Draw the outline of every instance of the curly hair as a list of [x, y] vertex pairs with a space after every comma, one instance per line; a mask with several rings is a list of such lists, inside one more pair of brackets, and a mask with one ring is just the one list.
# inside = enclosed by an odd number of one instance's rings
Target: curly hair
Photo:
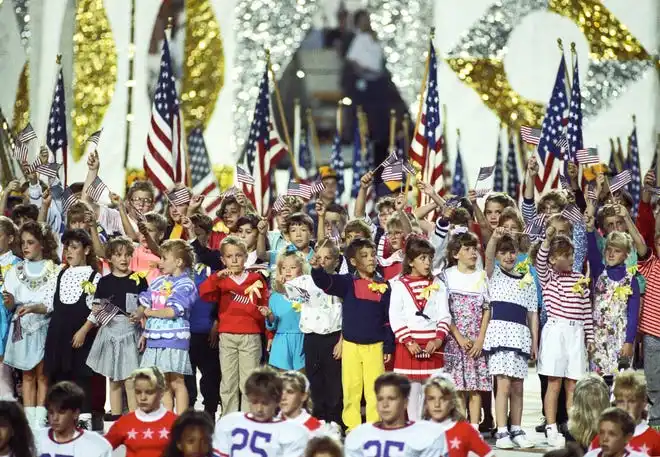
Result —
[[58, 265], [60, 261], [57, 251], [58, 246], [57, 241], [50, 227], [46, 224], [33, 221], [26, 221], [21, 227], [19, 231], [19, 239], [22, 239], [24, 233], [29, 234], [37, 240], [41, 246], [43, 259], [52, 261]]
[[598, 430], [599, 417], [604, 410], [610, 406], [609, 391], [607, 386], [604, 381], [600, 376], [593, 374], [589, 374], [577, 382], [574, 393], [573, 404], [569, 411], [569, 416], [568, 427], [571, 434], [579, 444], [586, 448], [591, 442], [596, 435]]

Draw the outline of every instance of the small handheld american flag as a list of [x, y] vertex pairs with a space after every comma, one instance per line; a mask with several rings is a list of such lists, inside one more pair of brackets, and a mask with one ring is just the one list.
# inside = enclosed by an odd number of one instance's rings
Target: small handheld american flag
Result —
[[531, 236], [532, 237], [538, 237], [543, 232], [545, 224], [546, 214], [538, 214], [531, 222], [531, 223], [526, 226], [523, 233]]
[[95, 132], [87, 138], [86, 142], [98, 146], [100, 139], [101, 134], [103, 129], [102, 129]]
[[68, 187], [64, 187], [62, 194], [62, 201], [63, 211], [65, 215], [67, 214], [72, 205], [76, 203], [78, 199], [71, 189]]
[[37, 139], [36, 133], [29, 122], [28, 125], [19, 133], [17, 137], [16, 144], [14, 152], [14, 158], [21, 162], [26, 162], [28, 159], [28, 152], [29, 154], [28, 143], [31, 141]]
[[477, 198], [481, 198], [485, 196], [490, 192], [493, 190], [490, 188], [484, 188], [482, 189], [475, 189], [475, 193]]
[[234, 301], [241, 304], [248, 305], [253, 304], [248, 296], [232, 292], [232, 297]]
[[59, 170], [62, 165], [53, 162], [46, 164], [41, 164], [36, 167], [36, 172], [50, 178], [57, 178]]
[[563, 216], [571, 222], [576, 223], [580, 222], [583, 218], [582, 214], [578, 207], [574, 204], [568, 204], [564, 209], [561, 214]]
[[312, 195], [312, 190], [311, 186], [305, 184], [292, 182], [288, 185], [287, 195], [297, 196], [306, 199], [310, 199]]
[[108, 190], [106, 184], [102, 181], [100, 177], [96, 176], [95, 178], [87, 189], [87, 193], [93, 201], [98, 202], [104, 192]]
[[402, 160], [402, 168], [404, 172], [413, 176], [417, 175], [417, 171], [413, 164], [409, 161], [408, 160], [404, 160], [403, 162]]
[[319, 180], [319, 181], [314, 182], [311, 186], [311, 191], [313, 196], [316, 196], [320, 194], [325, 188], [325, 184], [323, 184], [323, 182]]
[[167, 196], [171, 203], [175, 206], [181, 206], [186, 205], [190, 202], [191, 198], [191, 193], [188, 188], [184, 187], [178, 188], [170, 192]]
[[581, 149], [577, 150], [576, 155], [577, 162], [583, 165], [594, 165], [600, 162], [597, 149], [595, 148], [587, 148], [585, 149]]
[[278, 196], [274, 203], [272, 208], [275, 213], [280, 212], [285, 206], [286, 202], [283, 196]]
[[95, 299], [93, 303], [92, 313], [96, 319], [99, 326], [104, 326], [108, 324], [115, 316], [122, 311], [108, 299]]
[[255, 181], [253, 177], [239, 165], [237, 165], [236, 168], [236, 175], [237, 181], [238, 183], [242, 183], [250, 185], [254, 185]]
[[537, 145], [539, 144], [542, 132], [541, 129], [529, 127], [530, 126], [521, 126], [520, 131], [521, 137], [524, 142], [533, 145]]
[[610, 192], [613, 193], [619, 190], [630, 183], [632, 178], [630, 170], [624, 170], [613, 178], [610, 183]]
[[401, 160], [397, 161], [384, 167], [382, 172], [381, 177], [384, 182], [395, 181], [401, 181], [403, 173], [403, 165]]
[[480, 181], [487, 179], [492, 175], [495, 168], [495, 164], [491, 166], [483, 167], [480, 168], [479, 173], [477, 178], [477, 182]]

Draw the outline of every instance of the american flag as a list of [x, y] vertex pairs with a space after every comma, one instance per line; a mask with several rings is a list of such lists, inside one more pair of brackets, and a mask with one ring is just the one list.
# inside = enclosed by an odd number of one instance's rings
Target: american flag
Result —
[[345, 164], [342, 156], [342, 152], [340, 132], [336, 131], [333, 141], [332, 150], [331, 163], [331, 167], [337, 174], [337, 193], [340, 200], [343, 195], [345, 189], [344, 180], [344, 174]]
[[545, 226], [546, 213], [542, 213], [535, 216], [531, 223], [526, 226], [523, 232], [528, 235], [530, 235], [530, 238], [534, 239], [540, 235], [541, 235], [544, 230]]
[[220, 205], [222, 198], [219, 186], [216, 178], [211, 166], [209, 155], [206, 147], [202, 129], [198, 127], [192, 130], [188, 136], [188, 150], [190, 166], [191, 187], [194, 194], [204, 196], [204, 200], [201, 206], [203, 213], [216, 220], [215, 214]]
[[575, 155], [577, 162], [583, 165], [594, 165], [600, 163], [599, 159], [598, 152], [596, 148], [586, 148], [582, 149], [578, 149]]
[[273, 204], [272, 208], [274, 212], [278, 213], [279, 212], [285, 207], [286, 203], [284, 196], [278, 196]]
[[189, 203], [191, 199], [191, 193], [189, 189], [185, 187], [177, 188], [173, 190], [167, 194], [167, 199], [175, 206], [181, 206], [185, 205]]
[[298, 153], [298, 165], [300, 169], [304, 170], [308, 174], [312, 167], [312, 162], [311, 151], [309, 147], [309, 141], [307, 132], [304, 130], [302, 130], [300, 136], [300, 141]]
[[539, 172], [535, 180], [536, 191], [541, 194], [548, 190], [557, 186], [557, 168], [556, 159], [561, 157], [561, 152], [556, 148], [562, 136], [565, 136], [563, 122], [568, 105], [566, 90], [566, 64], [564, 56], [562, 55], [558, 69], [553, 90], [546, 111], [542, 126], [542, 134], [536, 152], [540, 163]]
[[632, 181], [632, 178], [630, 170], [626, 169], [612, 178], [609, 185], [611, 194], [619, 190], [624, 187]]
[[570, 190], [570, 184], [568, 179], [561, 171], [559, 174], [559, 179], [562, 189], [566, 190]]
[[386, 158], [381, 164], [382, 167], [386, 167], [393, 164], [401, 159], [397, 152], [395, 148], [391, 149], [389, 154]]
[[575, 54], [575, 59], [573, 69], [573, 73], [570, 104], [567, 125], [568, 147], [568, 155], [570, 160], [575, 160], [577, 151], [583, 148], [583, 134], [582, 129], [583, 119], [581, 107], [581, 94], [577, 54]]
[[237, 187], [231, 186], [223, 192], [222, 191], [221, 198], [222, 199], [235, 195], [238, 191]]
[[87, 193], [93, 201], [98, 202], [104, 192], [108, 189], [105, 183], [101, 179], [100, 177], [96, 176], [95, 178], [87, 189]]
[[17, 137], [16, 142], [14, 153], [14, 158], [20, 162], [25, 162], [28, 160], [29, 152], [29, 143], [37, 138], [36, 133], [29, 122], [26, 127], [20, 132]]
[[321, 180], [319, 180], [312, 183], [311, 187], [311, 191], [313, 196], [320, 194], [320, 192], [324, 190], [325, 186]]
[[98, 146], [100, 139], [101, 134], [103, 129], [101, 129], [95, 132], [87, 138], [86, 142]]
[[628, 166], [631, 176], [631, 181], [629, 187], [629, 191], [633, 199], [632, 216], [636, 218], [641, 196], [642, 181], [637, 133], [635, 125], [629, 138], [628, 159], [627, 157]]
[[54, 199], [58, 200], [62, 198], [64, 190], [63, 186], [59, 181], [54, 183], [50, 186], [50, 191], [53, 198]]
[[69, 187], [64, 187], [62, 193], [62, 202], [63, 212], [65, 216], [73, 204], [75, 204], [78, 200], [78, 198]]
[[495, 165], [492, 166], [480, 167], [477, 179], [477, 182], [480, 181], [487, 179], [492, 175], [494, 170], [495, 170]]
[[365, 173], [366, 163], [363, 163], [362, 156], [362, 145], [359, 127], [359, 121], [356, 120], [354, 130], [353, 170], [353, 175], [351, 195], [352, 198], [356, 198], [361, 186], [361, 178]]
[[519, 180], [517, 166], [516, 153], [513, 136], [512, 132], [509, 132], [507, 161], [506, 165], [507, 177], [507, 191], [509, 195], [517, 201], [519, 196]]
[[68, 141], [66, 121], [66, 113], [65, 94], [63, 80], [63, 73], [61, 67], [59, 69], [50, 111], [46, 142], [51, 151], [53, 151], [55, 158], [55, 162], [63, 164], [64, 184], [67, 182], [68, 158]]
[[493, 190], [496, 192], [504, 192], [504, 182], [502, 160], [502, 147], [500, 135], [498, 134], [496, 157], [494, 173], [493, 186]]
[[259, 214], [267, 214], [271, 201], [272, 172], [279, 161], [287, 152], [285, 145], [280, 138], [276, 128], [271, 123], [270, 98], [269, 89], [268, 66], [266, 65], [259, 87], [259, 92], [256, 103], [246, 148], [246, 169], [251, 175], [256, 177], [254, 186], [243, 184], [243, 190], [246, 195], [253, 203]]
[[309, 200], [312, 195], [312, 190], [311, 186], [306, 184], [301, 183], [289, 182], [287, 193], [288, 195], [300, 197]]
[[590, 182], [587, 186], [587, 195], [586, 193], [587, 200], [589, 200], [593, 201], [597, 200], [597, 197], [595, 189], [595, 184]]
[[113, 304], [107, 299], [95, 299], [93, 305], [93, 310], [92, 312], [97, 321], [98, 325], [102, 327], [108, 324], [115, 316], [121, 312], [120, 308]]
[[239, 165], [237, 165], [236, 168], [236, 175], [237, 181], [238, 183], [242, 183], [250, 185], [254, 185], [255, 181], [253, 177]]
[[485, 196], [493, 190], [492, 188], [478, 188], [480, 189], [475, 189], [475, 194], [477, 198], [481, 198]]
[[331, 234], [329, 238], [337, 245], [341, 244], [342, 238], [340, 231], [336, 222], [332, 222], [334, 223], [331, 223]]
[[252, 303], [249, 297], [245, 295], [232, 292], [232, 297], [234, 301], [241, 304], [248, 305], [252, 304]]
[[578, 223], [582, 221], [583, 217], [582, 213], [576, 205], [571, 203], [566, 206], [562, 212], [561, 215], [571, 222]]
[[529, 127], [530, 126], [521, 126], [520, 131], [521, 137], [524, 142], [530, 144], [535, 145], [539, 144], [542, 132], [541, 129]]
[[410, 144], [408, 155], [412, 161], [418, 164], [424, 180], [434, 186], [436, 192], [440, 192], [444, 186], [444, 180], [443, 175], [444, 169], [442, 156], [444, 139], [440, 115], [440, 108], [437, 78], [437, 59], [432, 39], [429, 43], [429, 71], [420, 121]]
[[164, 38], [160, 66], [160, 71], [152, 106], [147, 142], [143, 163], [146, 174], [149, 178], [160, 191], [165, 192], [177, 183], [182, 183], [185, 178], [185, 161], [183, 155], [183, 139], [180, 110], [170, 55], [168, 39]]
[[408, 160], [402, 160], [402, 168], [404, 172], [410, 175], [415, 176], [417, 173], [417, 171], [413, 164]]
[[61, 164], [56, 163], [52, 162], [47, 164], [41, 164], [36, 167], [36, 172], [50, 178], [57, 178], [58, 174]]
[[41, 161], [39, 157], [36, 158], [36, 159], [25, 167], [25, 172], [28, 173], [32, 173], [36, 172], [41, 165]]
[[381, 175], [383, 182], [394, 181], [401, 181], [403, 173], [403, 164], [401, 160], [399, 160], [389, 165], [384, 167]]
[[451, 193], [457, 196], [462, 197], [466, 196], [466, 188], [464, 176], [464, 172], [460, 150], [460, 138], [457, 142], [457, 153], [454, 172], [452, 184]]

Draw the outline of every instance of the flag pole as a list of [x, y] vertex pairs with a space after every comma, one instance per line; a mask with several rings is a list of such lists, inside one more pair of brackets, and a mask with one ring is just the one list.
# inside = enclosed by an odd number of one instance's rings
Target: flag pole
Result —
[[390, 112], [389, 136], [389, 148], [391, 149], [395, 147], [396, 133], [396, 122], [397, 124], [396, 112], [393, 108]]
[[273, 83], [275, 96], [282, 125], [288, 150], [288, 154], [291, 161], [293, 174], [295, 179], [299, 181], [299, 177], [295, 160], [293, 156], [292, 145], [282, 101], [274, 70], [273, 69], [270, 54], [270, 50], [266, 50], [267, 63], [268, 69], [271, 75]]
[[[470, 188], [467, 174], [463, 171], [463, 178], [465, 182], [466, 191], [467, 190], [471, 189]], [[457, 141], [457, 150], [460, 146], [460, 141], [461, 135], [460, 128], [456, 128]], [[475, 183], [475, 187], [476, 189], [476, 185]]]
[[[571, 86], [570, 75], [568, 74], [568, 70], [566, 66], [565, 65], [565, 70], [566, 84], [568, 88], [569, 93], [567, 96], [567, 98], [570, 104], [570, 98]], [[561, 38], [558, 38], [557, 41], [558, 46], [562, 54], [562, 56], [564, 55], [564, 51], [563, 42]]]
[[408, 154], [408, 149], [410, 145], [410, 116], [408, 112], [406, 112], [403, 117], [402, 124], [404, 145], [403, 150], [403, 154], [406, 158]]
[[129, 71], [128, 79], [126, 83], [127, 89], [127, 104], [125, 137], [124, 160], [124, 168], [126, 169], [128, 165], [130, 147], [131, 129], [133, 121], [132, 103], [133, 97], [133, 91], [135, 84], [134, 76], [135, 72], [135, 20], [136, 0], [131, 0], [130, 21], [130, 28], [128, 50], [127, 54]]
[[[415, 129], [413, 135], [417, 132], [421, 120], [424, 102], [424, 93], [426, 89], [430, 68], [430, 56], [431, 58], [430, 45], [427, 53], [425, 65], [425, 69], [420, 90], [418, 111], [416, 120]], [[435, 27], [431, 27], [430, 38], [431, 42], [434, 38], [435, 34]]]
[[367, 148], [367, 141], [366, 122], [364, 118], [364, 113], [361, 105], [358, 105], [357, 112], [356, 112], [361, 145], [361, 157], [364, 164], [364, 159], [366, 158]]
[[308, 130], [311, 136], [313, 144], [314, 155], [317, 169], [321, 163], [320, 150], [320, 144], [318, 136], [313, 117], [311, 108], [306, 108], [306, 115], [308, 127]]

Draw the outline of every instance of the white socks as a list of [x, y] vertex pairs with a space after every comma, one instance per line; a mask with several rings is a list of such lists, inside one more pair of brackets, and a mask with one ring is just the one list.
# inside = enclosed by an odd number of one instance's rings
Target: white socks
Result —
[[38, 406], [36, 407], [35, 408], [34, 418], [35, 424], [35, 428], [39, 429], [40, 428], [46, 427], [47, 423], [47, 409], [43, 406]]
[[411, 388], [409, 397], [407, 410], [408, 414], [408, 419], [411, 421], [418, 421], [422, 419], [422, 415], [424, 399], [422, 383], [414, 381], [411, 384]]

